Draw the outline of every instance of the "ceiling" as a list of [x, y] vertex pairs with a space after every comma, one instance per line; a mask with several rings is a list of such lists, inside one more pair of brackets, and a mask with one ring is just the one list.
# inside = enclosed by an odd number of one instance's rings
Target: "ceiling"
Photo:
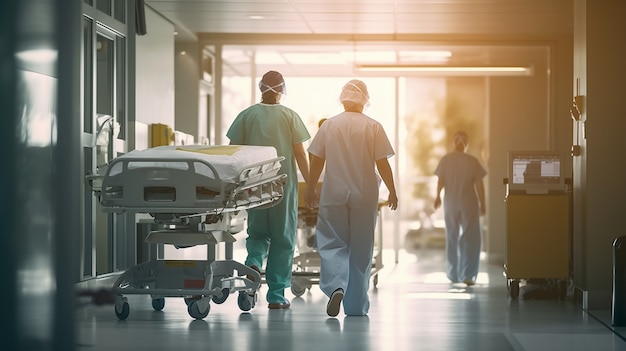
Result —
[[[533, 50], [560, 36], [572, 35], [573, 0], [194, 0], [146, 0], [147, 5], [174, 23], [179, 33], [179, 41], [191, 35], [200, 38], [211, 38], [222, 43], [234, 43], [225, 54], [230, 55], [233, 70], [237, 69], [237, 61], [249, 61], [252, 52], [256, 61], [267, 60], [267, 67], [278, 67], [284, 74], [297, 75], [317, 72], [314, 66], [324, 65], [326, 74], [335, 74], [353, 66], [353, 61], [358, 59], [386, 61], [390, 54], [397, 62], [425, 51], [449, 51], [452, 55], [441, 65], [497, 65], [524, 64], [514, 62], [520, 51]], [[262, 62], [258, 70], [265, 70]]]

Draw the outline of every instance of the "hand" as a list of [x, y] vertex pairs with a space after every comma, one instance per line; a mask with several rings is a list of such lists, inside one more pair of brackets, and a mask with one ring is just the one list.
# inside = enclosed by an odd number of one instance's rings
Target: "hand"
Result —
[[439, 208], [441, 205], [441, 199], [439, 195], [435, 198], [434, 204], [434, 208], [435, 210]]
[[388, 206], [391, 210], [396, 210], [398, 205], [398, 199], [396, 194], [394, 193], [390, 193], [387, 200]]
[[313, 209], [319, 207], [317, 191], [316, 187], [311, 187], [307, 186], [306, 188], [305, 195], [305, 204], [306, 208], [311, 209]]

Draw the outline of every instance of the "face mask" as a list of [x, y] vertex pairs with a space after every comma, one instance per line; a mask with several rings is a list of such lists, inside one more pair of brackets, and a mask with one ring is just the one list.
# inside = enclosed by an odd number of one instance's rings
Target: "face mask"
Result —
[[[277, 85], [271, 86], [269, 86], [262, 81], [260, 82], [259, 83], [259, 89], [261, 90], [261, 94], [263, 94], [269, 91], [271, 91], [277, 94], [281, 94], [285, 95], [286, 93], [286, 87], [284, 81]], [[280, 86], [280, 89], [276, 89], [279, 88]]]

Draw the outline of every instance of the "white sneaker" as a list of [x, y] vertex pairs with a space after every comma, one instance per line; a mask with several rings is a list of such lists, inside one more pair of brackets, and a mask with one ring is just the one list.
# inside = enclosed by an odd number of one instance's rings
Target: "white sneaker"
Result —
[[475, 285], [475, 281], [471, 279], [466, 279], [462, 282], [464, 283], [468, 286], [472, 286]]
[[331, 295], [327, 305], [327, 314], [332, 317], [338, 316], [341, 305], [341, 304], [344, 294], [343, 289], [339, 288], [338, 287]]

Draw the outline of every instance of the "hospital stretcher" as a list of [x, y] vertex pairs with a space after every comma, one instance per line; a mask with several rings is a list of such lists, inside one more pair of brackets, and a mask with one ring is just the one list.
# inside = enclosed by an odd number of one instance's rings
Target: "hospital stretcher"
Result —
[[[273, 147], [236, 145], [220, 146], [191, 145], [186, 147], [162, 146], [144, 150], [136, 150], [114, 159], [89, 178], [94, 193], [106, 212], [119, 213], [147, 213], [163, 229], [150, 232], [145, 240], [149, 243], [169, 244], [181, 247], [200, 245], [214, 246], [223, 243], [230, 246], [236, 239], [232, 236], [243, 229], [241, 216], [237, 216], [239, 211], [273, 206], [282, 200], [286, 175], [278, 174], [283, 157], [278, 157]], [[208, 315], [211, 301], [217, 304], [224, 303], [229, 295], [238, 292], [237, 304], [241, 310], [248, 311], [255, 306], [262, 277], [258, 272], [232, 259], [232, 248], [227, 247], [225, 260], [208, 259], [204, 260], [153, 260], [130, 267], [119, 276], [113, 286], [112, 291], [115, 296], [115, 314], [121, 321], [128, 317], [130, 309], [126, 295], [135, 294], [150, 294], [154, 310], [163, 310], [166, 297], [183, 297], [192, 318], [201, 319]]]
[[[315, 228], [317, 220], [317, 209], [312, 209], [306, 208], [304, 200], [304, 193], [307, 185], [303, 182], [299, 182], [298, 219], [297, 244], [294, 256], [291, 285], [291, 292], [296, 296], [301, 296], [315, 284], [319, 284], [320, 270], [321, 260], [315, 244]], [[382, 257], [382, 208], [388, 204], [385, 200], [378, 203], [378, 215], [374, 240], [374, 251], [370, 275], [373, 280], [374, 287], [377, 287], [378, 281], [378, 273], [383, 268]], [[318, 185], [318, 194], [321, 186], [321, 182]]]

